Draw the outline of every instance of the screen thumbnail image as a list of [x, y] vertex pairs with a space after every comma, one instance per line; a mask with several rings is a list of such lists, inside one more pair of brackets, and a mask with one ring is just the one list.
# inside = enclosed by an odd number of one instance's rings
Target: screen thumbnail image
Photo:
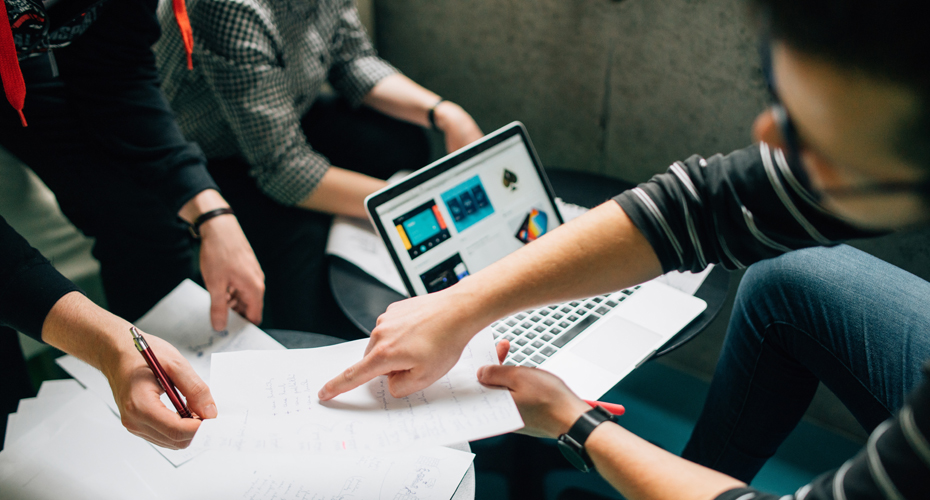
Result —
[[399, 217], [395, 218], [393, 222], [401, 240], [411, 259], [418, 257], [451, 237], [451, 235], [446, 223], [435, 202], [431, 200]]
[[517, 239], [525, 243], [528, 243], [537, 239], [547, 232], [548, 222], [548, 217], [545, 212], [534, 208], [529, 212], [515, 235]]
[[424, 273], [419, 275], [428, 293], [430, 293], [450, 287], [465, 277], [469, 275], [467, 268], [459, 254], [456, 254]]
[[442, 194], [441, 197], [453, 219], [457, 231], [461, 232], [495, 212], [478, 175], [476, 175]]

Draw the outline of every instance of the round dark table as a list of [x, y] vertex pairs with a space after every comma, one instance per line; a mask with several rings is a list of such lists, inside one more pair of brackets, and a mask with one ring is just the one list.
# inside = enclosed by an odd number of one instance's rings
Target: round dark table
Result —
[[[330, 285], [337, 304], [354, 325], [369, 335], [376, 324], [378, 318], [390, 304], [406, 298], [345, 260], [331, 256], [329, 268]], [[589, 208], [593, 207], [634, 186], [630, 183], [594, 174], [556, 169], [550, 169], [547, 173], [556, 195], [566, 202]], [[710, 273], [694, 295], [707, 303], [707, 308], [696, 319], [659, 349], [651, 359], [664, 355], [686, 343], [709, 325], [721, 310], [729, 288], [729, 277], [725, 270], [716, 266]]]

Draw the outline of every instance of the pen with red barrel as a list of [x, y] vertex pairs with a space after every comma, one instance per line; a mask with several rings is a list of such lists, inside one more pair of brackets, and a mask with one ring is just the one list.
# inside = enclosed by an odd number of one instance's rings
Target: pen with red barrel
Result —
[[168, 396], [178, 413], [183, 418], [193, 418], [193, 416], [184, 403], [179, 392], [161, 366], [151, 349], [138, 330], [132, 325], [130, 329], [136, 347], [143, 357], [154, 374], [159, 383]]
[[591, 406], [592, 408], [596, 406], [601, 406], [612, 414], [618, 416], [625, 414], [625, 409], [622, 405], [597, 401], [584, 400], [584, 402]]

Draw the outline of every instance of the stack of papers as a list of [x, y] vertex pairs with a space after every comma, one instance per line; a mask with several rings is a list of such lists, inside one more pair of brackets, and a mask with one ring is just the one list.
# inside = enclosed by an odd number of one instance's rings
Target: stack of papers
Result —
[[[407, 439], [392, 446], [364, 446], [327, 453], [322, 449], [233, 449], [216, 446], [197, 446], [196, 442], [227, 439], [221, 431], [212, 432], [210, 440], [200, 434], [211, 426], [202, 425], [190, 449], [177, 451], [165, 450], [131, 434], [122, 426], [106, 379], [96, 370], [73, 357], [63, 357], [59, 363], [78, 380], [45, 381], [37, 397], [22, 400], [16, 413], [10, 415], [0, 459], [0, 499], [245, 498], [259, 500], [303, 500], [312, 498], [427, 499], [472, 498], [473, 481], [457, 492], [474, 459], [464, 443], [451, 447], [434, 446], [472, 439], [475, 432], [460, 434], [447, 433], [442, 439]], [[256, 359], [293, 353], [311, 365], [328, 358], [333, 369], [334, 348], [288, 351], [259, 329], [231, 313], [228, 330], [214, 333], [209, 323], [209, 293], [190, 281], [181, 284], [136, 324], [145, 332], [157, 335], [173, 343], [205, 381], [221, 388], [259, 380], [268, 375]], [[206, 423], [234, 422], [255, 403], [225, 391], [213, 392], [221, 418]], [[327, 421], [353, 421], [359, 411], [350, 404], [358, 399], [351, 392], [336, 400], [350, 403]], [[315, 422], [315, 415], [306, 415], [304, 420], [291, 419], [294, 433], [299, 433]], [[523, 425], [507, 417], [494, 428], [507, 432]], [[211, 359], [215, 356], [226, 369], [211, 374]], [[284, 442], [293, 438], [279, 428], [276, 436]], [[499, 404], [504, 408], [514, 403], [508, 394]], [[351, 346], [342, 350], [353, 356], [361, 354]], [[464, 392], [472, 381], [466, 376]], [[311, 390], [314, 397], [322, 382]]]

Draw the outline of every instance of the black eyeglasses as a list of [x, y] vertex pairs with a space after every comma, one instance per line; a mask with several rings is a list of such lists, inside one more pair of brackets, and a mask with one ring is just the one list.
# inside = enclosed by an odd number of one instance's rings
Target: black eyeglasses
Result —
[[[769, 36], [763, 36], [760, 43], [760, 56], [764, 78], [772, 100], [771, 109], [784, 143], [782, 150], [790, 170], [806, 186], [811, 186], [808, 176], [802, 165], [800, 157], [800, 141], [797, 130], [786, 109], [780, 100], [775, 83], [772, 61], [770, 40]], [[902, 181], [879, 183], [838, 188], [816, 189], [809, 190], [817, 196], [825, 194], [836, 198], [875, 195], [879, 194], [918, 193], [926, 197], [930, 197], [930, 178], [917, 182], [910, 182]]]

